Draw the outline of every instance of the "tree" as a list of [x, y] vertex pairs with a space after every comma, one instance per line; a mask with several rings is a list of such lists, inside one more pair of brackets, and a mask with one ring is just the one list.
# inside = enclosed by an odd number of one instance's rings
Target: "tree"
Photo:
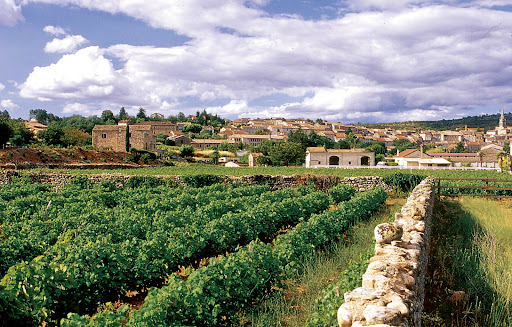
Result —
[[186, 117], [183, 112], [179, 112], [177, 118], [177, 122], [184, 122], [186, 121]]
[[308, 136], [308, 146], [313, 146], [318, 147], [322, 146], [328, 149], [330, 149], [335, 148], [336, 144], [333, 140], [327, 137], [318, 135], [315, 131], [311, 131], [309, 135]]
[[407, 139], [395, 139], [392, 143], [396, 150], [400, 151], [401, 152], [408, 149], [417, 149], [418, 147], [418, 145], [417, 144], [412, 142]]
[[509, 156], [510, 154], [510, 142], [505, 142], [503, 148], [504, 153], [508, 154]]
[[462, 153], [467, 152], [466, 148], [465, 148], [463, 143], [462, 142], [458, 142], [456, 146], [453, 150], [452, 153]]
[[72, 126], [69, 125], [62, 128], [62, 135], [60, 136], [60, 140], [61, 144], [67, 147], [72, 146], [81, 146], [91, 144], [92, 139], [90, 135]]
[[23, 121], [17, 120], [9, 120], [8, 122], [10, 126], [12, 132], [9, 141], [11, 145], [20, 146], [27, 145], [32, 141], [34, 136], [33, 132], [28, 129], [25, 125]]
[[279, 142], [274, 144], [270, 150], [269, 155], [271, 160], [274, 165], [283, 165], [287, 166], [290, 164], [300, 164], [304, 162], [305, 156], [305, 152], [300, 143], [288, 142]]
[[8, 120], [10, 119], [10, 115], [8, 111], [7, 110], [3, 110], [5, 111], [0, 112], [0, 118], [4, 118], [4, 119]]
[[213, 164], [217, 164], [219, 160], [220, 156], [220, 154], [218, 150], [219, 149], [215, 149], [209, 156], [210, 159]]
[[345, 140], [351, 148], [355, 148], [359, 142], [358, 138], [355, 135], [350, 128], [347, 131]]
[[201, 125], [192, 123], [193, 124], [188, 124], [183, 127], [183, 132], [186, 133], [197, 133], [201, 132], [202, 128], [202, 126]]
[[146, 110], [144, 108], [140, 107], [138, 112], [136, 116], [137, 119], [144, 119], [144, 121], [147, 117], [146, 114]]
[[9, 125], [7, 120], [3, 118], [0, 118], [0, 146], [4, 146], [7, 142], [11, 136], [12, 131], [10, 125]]
[[62, 138], [64, 134], [63, 128], [57, 123], [53, 122], [49, 124], [47, 129], [38, 133], [38, 138], [42, 140], [44, 144], [49, 145], [63, 145]]
[[112, 111], [110, 110], [104, 110], [102, 113], [101, 118], [105, 124], [109, 124], [111, 125], [116, 123], [115, 117]]
[[49, 116], [46, 110], [42, 109], [31, 109], [29, 112], [30, 118], [34, 118], [39, 122], [42, 124], [46, 124], [45, 125], [49, 123]]
[[126, 111], [124, 107], [121, 107], [120, 111], [119, 112], [118, 119], [121, 120], [126, 120], [130, 118], [129, 114]]
[[303, 130], [299, 129], [295, 131], [293, 131], [293, 130], [289, 132], [288, 138], [288, 142], [300, 143], [302, 145], [303, 149], [305, 149], [309, 146], [309, 140], [308, 136]]
[[180, 157], [184, 158], [188, 157], [192, 157], [194, 153], [195, 148], [189, 145], [183, 145], [180, 149], [179, 156], [180, 154]]
[[253, 133], [256, 135], [267, 135], [268, 133], [260, 129], [257, 130]]
[[321, 118], [317, 118], [319, 119], [316, 119], [315, 123], [318, 124], [324, 124], [324, 122]]
[[156, 139], [156, 142], [165, 143], [165, 142], [168, 137], [168, 136], [161, 132], [160, 132], [155, 135]]
[[373, 152], [377, 155], [379, 154], [384, 155], [386, 154], [387, 150], [385, 144], [382, 142], [374, 142], [365, 147], [366, 150]]

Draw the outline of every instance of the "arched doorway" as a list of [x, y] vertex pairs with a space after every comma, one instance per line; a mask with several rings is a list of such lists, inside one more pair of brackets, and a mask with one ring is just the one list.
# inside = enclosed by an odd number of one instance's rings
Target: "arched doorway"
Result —
[[361, 157], [361, 165], [364, 166], [369, 166], [370, 164], [370, 157], [366, 156], [362, 156], [364, 157]]
[[331, 156], [329, 159], [329, 165], [339, 165], [339, 157], [337, 156]]

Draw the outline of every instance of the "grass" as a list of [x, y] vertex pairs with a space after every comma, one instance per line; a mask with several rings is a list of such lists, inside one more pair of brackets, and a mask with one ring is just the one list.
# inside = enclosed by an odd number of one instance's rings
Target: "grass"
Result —
[[[246, 317], [246, 324], [253, 326], [303, 326], [311, 315], [314, 308], [315, 300], [322, 294], [322, 290], [329, 284], [337, 280], [341, 272], [348, 268], [351, 264], [360, 260], [362, 254], [374, 243], [373, 236], [373, 230], [376, 225], [383, 222], [389, 222], [405, 203], [406, 198], [389, 198], [383, 208], [369, 220], [360, 224], [354, 228], [339, 241], [315, 257], [304, 262], [299, 274], [295, 278], [285, 281], [284, 286], [266, 299], [262, 304], [254, 308]], [[336, 315], [335, 309], [332, 316]]]
[[512, 308], [511, 304], [512, 284], [510, 277], [512, 270], [512, 227], [512, 207], [510, 201], [468, 198], [452, 201], [443, 201], [436, 206], [434, 221], [432, 251], [429, 275], [427, 279], [426, 309], [423, 318], [423, 326], [512, 326]]
[[[233, 168], [204, 164], [181, 164], [177, 166], [163, 167], [152, 167], [132, 169], [111, 170], [107, 171], [111, 173], [115, 172], [127, 175], [192, 175], [207, 174], [236, 176], [253, 175], [257, 174], [276, 175], [308, 174], [321, 175], [333, 175], [343, 177], [366, 176], [386, 176], [394, 174], [398, 172], [405, 173], [412, 173], [424, 176], [429, 175], [439, 177], [485, 178], [486, 177], [507, 180], [511, 180], [512, 178], [509, 174], [492, 171], [470, 171], [448, 170], [423, 170], [401, 169], [376, 169], [372, 168], [364, 169], [335, 169], [321, 168], [317, 169], [300, 167], [245, 167]], [[98, 169], [83, 170], [63, 169], [54, 169], [53, 171], [66, 171], [72, 174], [97, 174], [104, 173], [106, 170]], [[51, 171], [47, 169], [41, 169], [44, 171]]]

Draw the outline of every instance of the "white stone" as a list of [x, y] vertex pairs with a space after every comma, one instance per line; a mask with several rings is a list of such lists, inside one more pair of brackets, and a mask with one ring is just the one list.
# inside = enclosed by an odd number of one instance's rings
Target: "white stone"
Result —
[[369, 305], [363, 310], [363, 315], [368, 325], [383, 324], [387, 324], [396, 325], [400, 324], [401, 314], [399, 310], [392, 308], [385, 307], [381, 306]]
[[376, 226], [374, 230], [374, 234], [376, 242], [381, 244], [384, 243], [391, 243], [391, 241], [398, 240], [402, 237], [403, 232], [403, 228], [394, 224], [384, 223]]
[[353, 318], [351, 311], [347, 309], [344, 305], [341, 305], [338, 310], [337, 313], [337, 317], [338, 323], [340, 327], [351, 327], [352, 325], [352, 316]]

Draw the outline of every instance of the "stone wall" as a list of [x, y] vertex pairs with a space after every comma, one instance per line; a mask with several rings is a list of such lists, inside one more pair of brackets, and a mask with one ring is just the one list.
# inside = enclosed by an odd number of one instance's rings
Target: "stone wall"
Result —
[[[222, 176], [223, 183], [238, 183], [246, 185], [266, 184], [270, 185], [272, 189], [278, 189], [288, 187], [296, 187], [301, 185], [314, 184], [317, 189], [325, 190], [334, 185], [341, 184], [347, 184], [353, 186], [359, 191], [366, 191], [378, 187], [384, 187], [388, 192], [393, 189], [383, 182], [381, 177], [371, 176], [348, 177], [344, 178], [330, 175], [324, 176], [306, 174], [302, 175], [283, 176], [281, 175], [274, 176], [268, 175], [249, 175], [240, 177]], [[13, 179], [20, 178], [25, 179], [31, 183], [35, 183], [53, 185], [58, 188], [68, 183], [76, 176], [66, 172], [21, 172], [17, 170], [0, 170], [0, 184], [7, 184], [12, 183]], [[103, 174], [94, 174], [86, 175], [93, 184], [97, 184], [103, 181], [109, 181], [113, 182], [120, 187], [132, 176], [118, 173], [105, 173]], [[185, 185], [181, 176], [150, 176], [172, 182], [169, 184], [181, 185]]]
[[402, 208], [400, 213], [396, 214], [394, 223], [378, 225], [375, 229], [375, 255], [371, 258], [370, 263], [363, 277], [362, 287], [344, 294], [345, 302], [338, 310], [338, 322], [341, 327], [377, 326], [381, 327], [400, 326], [421, 326], [421, 314], [423, 310], [425, 279], [428, 258], [432, 213], [435, 195], [434, 188], [435, 182], [432, 177], [428, 177], [415, 188]]

